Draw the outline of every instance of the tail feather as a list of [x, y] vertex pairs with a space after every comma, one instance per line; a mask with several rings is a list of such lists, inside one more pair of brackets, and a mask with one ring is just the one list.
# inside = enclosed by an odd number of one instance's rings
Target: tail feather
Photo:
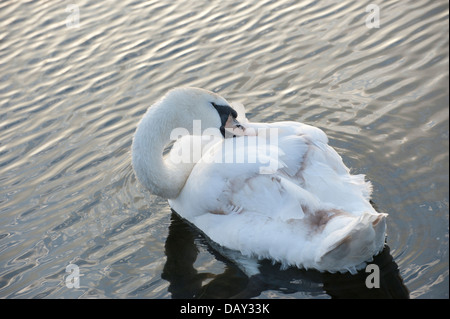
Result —
[[375, 214], [366, 212], [346, 225], [347, 226], [339, 231], [331, 232], [324, 240], [321, 252], [317, 257], [316, 262], [326, 269], [346, 269], [353, 273], [365, 266], [366, 262], [371, 261], [373, 256], [379, 253], [384, 248], [386, 224], [385, 219], [388, 214]]
[[[295, 266], [308, 269], [313, 268], [320, 271], [337, 272], [349, 272], [354, 273], [362, 268], [372, 257], [380, 252], [384, 246], [385, 214], [366, 213], [358, 217], [344, 215], [333, 218], [329, 221], [321, 233], [310, 236], [306, 230], [311, 227], [305, 219], [275, 220], [268, 217], [248, 212], [242, 214], [197, 216], [195, 222], [201, 229], [208, 229], [205, 234], [214, 241], [226, 247], [240, 251], [243, 255], [259, 258], [269, 258], [280, 263], [285, 266]], [[229, 231], [222, 232], [225, 228]]]

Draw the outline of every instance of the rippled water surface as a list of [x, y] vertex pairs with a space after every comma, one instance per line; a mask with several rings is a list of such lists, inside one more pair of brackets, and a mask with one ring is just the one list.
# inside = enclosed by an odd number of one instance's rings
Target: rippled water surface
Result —
[[[372, 1], [260, 1], [206, 1], [202, 0], [170, 1], [1, 1], [0, 11], [0, 298], [96, 298], [253, 297], [268, 298], [386, 297], [448, 298], [449, 268], [449, 144], [448, 1], [373, 1], [379, 6], [380, 28], [369, 28], [375, 21], [365, 9]], [[261, 275], [249, 278], [219, 252], [196, 230], [172, 213], [166, 201], [149, 194], [136, 180], [130, 164], [130, 145], [136, 125], [148, 106], [169, 89], [181, 85], [203, 87], [246, 105], [251, 121], [295, 120], [318, 126], [329, 135], [330, 141], [354, 172], [366, 174], [374, 186], [373, 204], [381, 211], [389, 214], [387, 248], [375, 261], [381, 268], [381, 288], [369, 290], [364, 286], [365, 272], [355, 276], [325, 274], [295, 269], [280, 270], [280, 266], [261, 261]], [[80, 288], [68, 288], [66, 268], [70, 263], [79, 266]]]

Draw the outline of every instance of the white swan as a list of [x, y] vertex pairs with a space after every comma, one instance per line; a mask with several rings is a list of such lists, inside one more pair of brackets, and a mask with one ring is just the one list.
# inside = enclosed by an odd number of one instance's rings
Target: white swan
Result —
[[[356, 272], [383, 249], [386, 229], [385, 214], [376, 212], [370, 203], [371, 184], [365, 181], [364, 175], [351, 175], [338, 154], [327, 144], [328, 140], [324, 132], [316, 127], [295, 122], [281, 122], [269, 124], [247, 122], [242, 105], [229, 103], [217, 94], [199, 88], [177, 88], [170, 91], [161, 99], [149, 108], [137, 127], [132, 143], [132, 164], [139, 181], [152, 193], [168, 199], [171, 207], [180, 215], [196, 226], [217, 244], [251, 257], [267, 258], [280, 262], [284, 265], [330, 272]], [[168, 155], [163, 156], [164, 150], [171, 141], [180, 136]], [[237, 138], [225, 138], [230, 130]]]

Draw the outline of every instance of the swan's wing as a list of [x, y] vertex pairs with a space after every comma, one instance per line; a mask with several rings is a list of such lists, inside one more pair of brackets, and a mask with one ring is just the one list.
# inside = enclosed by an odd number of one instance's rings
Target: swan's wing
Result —
[[[351, 175], [337, 152], [327, 144], [328, 139], [322, 130], [308, 125], [294, 122], [283, 122], [271, 124], [250, 123], [251, 127], [265, 133], [263, 139], [261, 134], [224, 140], [210, 149], [192, 171], [188, 181], [195, 180], [195, 185], [184, 192], [201, 192], [193, 194], [189, 198], [205, 198], [203, 211], [208, 211], [215, 214], [227, 214], [251, 210], [259, 212], [264, 211], [272, 212], [276, 210], [287, 211], [295, 204], [281, 192], [282, 188], [278, 182], [278, 177], [283, 177], [318, 197], [321, 201], [329, 203], [347, 211], [373, 210], [368, 202], [371, 194], [371, 184], [365, 181], [364, 175]], [[192, 207], [192, 214], [197, 214], [202, 210]], [[287, 203], [282, 208], [271, 203]], [[303, 212], [297, 209], [299, 218]], [[275, 179], [265, 178], [266, 176], [275, 177]]]
[[284, 171], [294, 178], [296, 183], [304, 187], [313, 186], [313, 188], [309, 188], [314, 194], [324, 194], [320, 198], [323, 200], [329, 200], [334, 203], [344, 204], [349, 201], [353, 204], [352, 197], [358, 203], [362, 203], [365, 205], [370, 198], [372, 193], [372, 186], [370, 182], [366, 180], [363, 174], [354, 175], [350, 174], [350, 170], [344, 163], [341, 156], [328, 144], [328, 138], [324, 132], [320, 129], [306, 124], [293, 122], [282, 122], [270, 124], [265, 128], [277, 128], [280, 133], [280, 148], [284, 154], [281, 158], [287, 165]]
[[304, 167], [305, 162], [309, 159], [309, 161], [318, 161], [330, 167], [338, 174], [347, 174], [350, 172], [343, 162], [341, 157], [333, 148], [328, 145], [328, 138], [324, 132], [319, 128], [298, 122], [287, 121], [268, 124], [264, 123], [247, 123], [246, 126], [249, 135], [262, 136], [272, 145], [279, 147], [280, 151], [280, 160], [286, 164], [284, 171], [291, 176], [298, 174]]
[[[357, 263], [367, 260], [383, 246], [383, 229], [375, 230], [375, 226], [384, 224], [384, 216], [379, 216], [368, 209], [354, 215], [346, 209], [339, 209], [339, 204], [354, 209], [352, 201], [357, 202], [355, 207], [365, 209], [365, 202], [358, 186], [350, 187], [356, 182], [340, 164], [340, 156], [330, 151], [320, 131], [313, 130], [310, 132], [308, 127], [299, 127], [300, 133], [292, 135], [281, 135], [276, 146], [270, 143], [272, 148], [266, 149], [264, 153], [257, 146], [249, 147], [245, 144], [237, 145], [238, 141], [256, 139], [256, 136], [228, 139], [210, 149], [194, 167], [178, 199], [169, 201], [172, 208], [199, 228], [214, 241], [226, 247], [238, 250], [247, 255], [262, 258], [268, 257], [286, 264], [332, 271], [344, 269], [354, 270]], [[236, 163], [231, 160], [236, 154], [256, 155], [260, 162], [252, 162]], [[265, 174], [261, 174], [261, 162], [274, 164], [269, 166]], [[236, 152], [222, 152], [227, 146]], [[373, 243], [374, 247], [367, 247], [368, 243]]]
[[314, 195], [283, 177], [258, 174], [248, 178], [235, 178], [225, 184], [224, 191], [215, 198], [203, 199], [215, 205], [215, 209], [206, 210], [203, 214], [192, 216], [190, 220], [214, 241], [226, 247], [237, 250], [245, 255], [260, 258], [270, 258], [280, 262], [284, 265], [296, 265], [300, 267], [313, 267], [320, 270], [336, 271], [347, 270], [353, 272], [360, 267], [383, 247], [384, 233], [385, 229], [384, 216], [365, 212], [358, 217], [322, 204]]
[[[302, 209], [297, 198], [282, 183], [282, 178], [296, 178], [295, 174], [300, 170], [308, 151], [309, 144], [303, 136], [284, 136], [275, 143], [264, 141], [258, 141], [258, 137], [252, 136], [246, 136], [233, 139], [227, 139], [211, 148], [194, 167], [181, 194], [175, 202], [183, 202], [182, 209], [189, 216], [197, 215], [206, 212], [219, 215], [226, 215], [251, 211], [256, 213], [274, 217], [278, 212], [283, 219], [294, 218], [302, 218]], [[314, 199], [308, 197], [302, 200], [305, 204], [314, 202]], [[194, 199], [201, 199], [201, 201], [191, 205]]]

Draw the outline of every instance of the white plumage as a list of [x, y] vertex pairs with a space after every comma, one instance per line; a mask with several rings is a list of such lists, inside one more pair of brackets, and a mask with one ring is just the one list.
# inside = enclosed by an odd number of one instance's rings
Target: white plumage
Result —
[[231, 105], [238, 113], [238, 119], [245, 128], [245, 135], [234, 138], [213, 138], [189, 135], [181, 138], [174, 145], [171, 152], [178, 154], [183, 150], [194, 150], [194, 144], [201, 148], [201, 154], [195, 162], [174, 164], [172, 160], [162, 158], [162, 151], [169, 141], [167, 136], [180, 125], [192, 134], [194, 119], [201, 120], [202, 128], [220, 127], [220, 116], [210, 103], [230, 105], [224, 98], [202, 89], [185, 88], [173, 90], [150, 108], [139, 125], [133, 140], [133, 166], [140, 181], [153, 193], [168, 198], [171, 206], [176, 212], [196, 226], [216, 243], [227, 248], [240, 251], [243, 255], [259, 258], [268, 258], [286, 265], [332, 272], [354, 272], [362, 267], [383, 249], [386, 229], [385, 214], [377, 213], [370, 203], [371, 185], [363, 175], [351, 175], [341, 158], [328, 144], [328, 140], [324, 132], [316, 127], [295, 122], [282, 122], [268, 124], [247, 122], [242, 104]]

